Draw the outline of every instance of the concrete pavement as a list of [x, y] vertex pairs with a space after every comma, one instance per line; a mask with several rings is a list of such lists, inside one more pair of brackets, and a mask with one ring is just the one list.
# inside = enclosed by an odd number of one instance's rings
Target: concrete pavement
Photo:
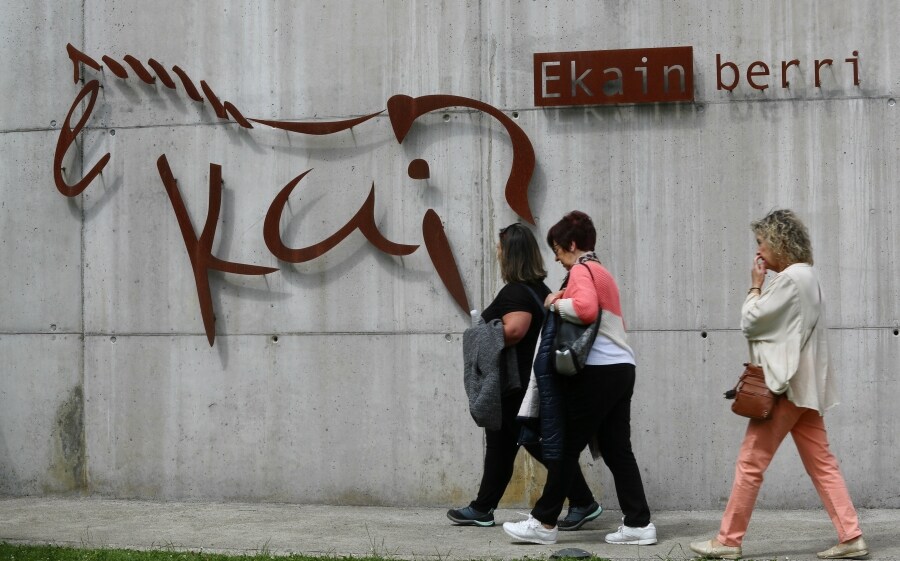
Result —
[[[241, 554], [266, 551], [276, 554], [298, 553], [339, 557], [376, 555], [387, 558], [452, 560], [546, 558], [564, 548], [581, 548], [598, 557], [613, 559], [693, 559], [687, 543], [713, 536], [718, 526], [720, 511], [663, 511], [653, 514], [660, 542], [654, 546], [617, 546], [604, 543], [603, 537], [618, 526], [621, 513], [609, 510], [577, 532], [561, 532], [558, 543], [552, 546], [513, 544], [499, 526], [503, 521], [520, 520], [517, 510], [502, 509], [495, 512], [498, 526], [491, 528], [455, 527], [445, 518], [445, 508], [395, 508], [251, 503], [159, 502], [81, 498], [53, 498], [11, 497], [0, 499], [0, 540], [12, 543], [52, 544], [78, 547], [146, 549], [167, 548]], [[824, 510], [757, 510], [744, 544], [745, 559], [816, 560], [815, 552], [833, 546], [837, 538]], [[860, 512], [863, 529], [871, 550], [870, 559], [900, 560], [900, 510], [868, 509]]]

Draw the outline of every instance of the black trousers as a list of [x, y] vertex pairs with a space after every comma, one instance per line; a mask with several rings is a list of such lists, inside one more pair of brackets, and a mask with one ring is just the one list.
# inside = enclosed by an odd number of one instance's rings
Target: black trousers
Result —
[[561, 461], [550, 463], [543, 493], [532, 511], [532, 515], [543, 523], [555, 525], [562, 508], [563, 500], [580, 470], [578, 460], [581, 453], [595, 435], [604, 461], [612, 473], [625, 525], [633, 527], [644, 527], [650, 522], [650, 512], [646, 499], [638, 465], [633, 454], [630, 437], [630, 409], [635, 380], [635, 366], [628, 364], [588, 366], [579, 374], [562, 380], [566, 420], [563, 457]]
[[[519, 449], [518, 439], [520, 424], [515, 420], [525, 393], [519, 393], [501, 400], [502, 412], [502, 422], [501, 429], [496, 431], [485, 430], [486, 445], [483, 474], [477, 497], [469, 505], [478, 511], [486, 512], [497, 507], [513, 474], [515, 460]], [[563, 496], [560, 502], [568, 495], [570, 506], [584, 507], [592, 503], [594, 498], [586, 482], [577, 461], [571, 475], [571, 482], [567, 491]], [[543, 464], [539, 446], [525, 445], [526, 450], [537, 460]]]

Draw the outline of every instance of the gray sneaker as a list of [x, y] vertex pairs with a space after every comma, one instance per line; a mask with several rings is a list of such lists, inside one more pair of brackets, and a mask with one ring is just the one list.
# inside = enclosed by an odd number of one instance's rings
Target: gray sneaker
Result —
[[447, 511], [447, 516], [450, 520], [459, 525], [473, 525], [483, 527], [495, 526], [495, 523], [492, 509], [486, 513], [478, 511], [470, 505], [460, 509], [451, 509]]
[[579, 529], [586, 523], [599, 517], [604, 510], [598, 503], [592, 502], [591, 504], [583, 507], [570, 507], [565, 518], [558, 521], [558, 527], [560, 531], [574, 531]]

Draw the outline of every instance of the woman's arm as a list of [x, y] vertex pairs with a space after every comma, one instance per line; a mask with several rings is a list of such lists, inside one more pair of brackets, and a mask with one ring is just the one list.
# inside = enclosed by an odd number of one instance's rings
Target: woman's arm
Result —
[[748, 294], [742, 307], [741, 327], [744, 334], [750, 341], [775, 341], [784, 337], [786, 329], [799, 319], [800, 310], [799, 291], [795, 283], [786, 275], [778, 275], [765, 289], [761, 295], [756, 291], [752, 291]]
[[520, 311], [506, 313], [502, 318], [505, 344], [506, 347], [513, 346], [523, 339], [527, 333], [531, 323], [532, 314], [528, 312]]
[[[561, 318], [569, 322], [584, 325], [593, 323], [596, 319], [599, 311], [599, 300], [592, 272], [588, 270], [589, 265], [580, 265], [572, 266], [569, 276], [569, 281], [563, 296], [557, 303]], [[599, 270], [593, 274], [599, 274]]]

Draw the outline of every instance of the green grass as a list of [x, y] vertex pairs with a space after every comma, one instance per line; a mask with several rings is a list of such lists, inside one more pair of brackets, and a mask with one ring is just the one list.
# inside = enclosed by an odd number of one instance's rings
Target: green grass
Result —
[[[19, 545], [0, 543], [0, 561], [252, 561], [265, 561], [269, 560], [286, 561], [332, 561], [349, 560], [349, 557], [316, 557], [304, 555], [292, 555], [274, 556], [267, 552], [242, 555], [229, 555], [216, 553], [175, 551], [166, 548], [143, 551], [116, 549], [87, 549], [46, 545]], [[381, 557], [354, 557], [352, 561], [386, 561]]]

